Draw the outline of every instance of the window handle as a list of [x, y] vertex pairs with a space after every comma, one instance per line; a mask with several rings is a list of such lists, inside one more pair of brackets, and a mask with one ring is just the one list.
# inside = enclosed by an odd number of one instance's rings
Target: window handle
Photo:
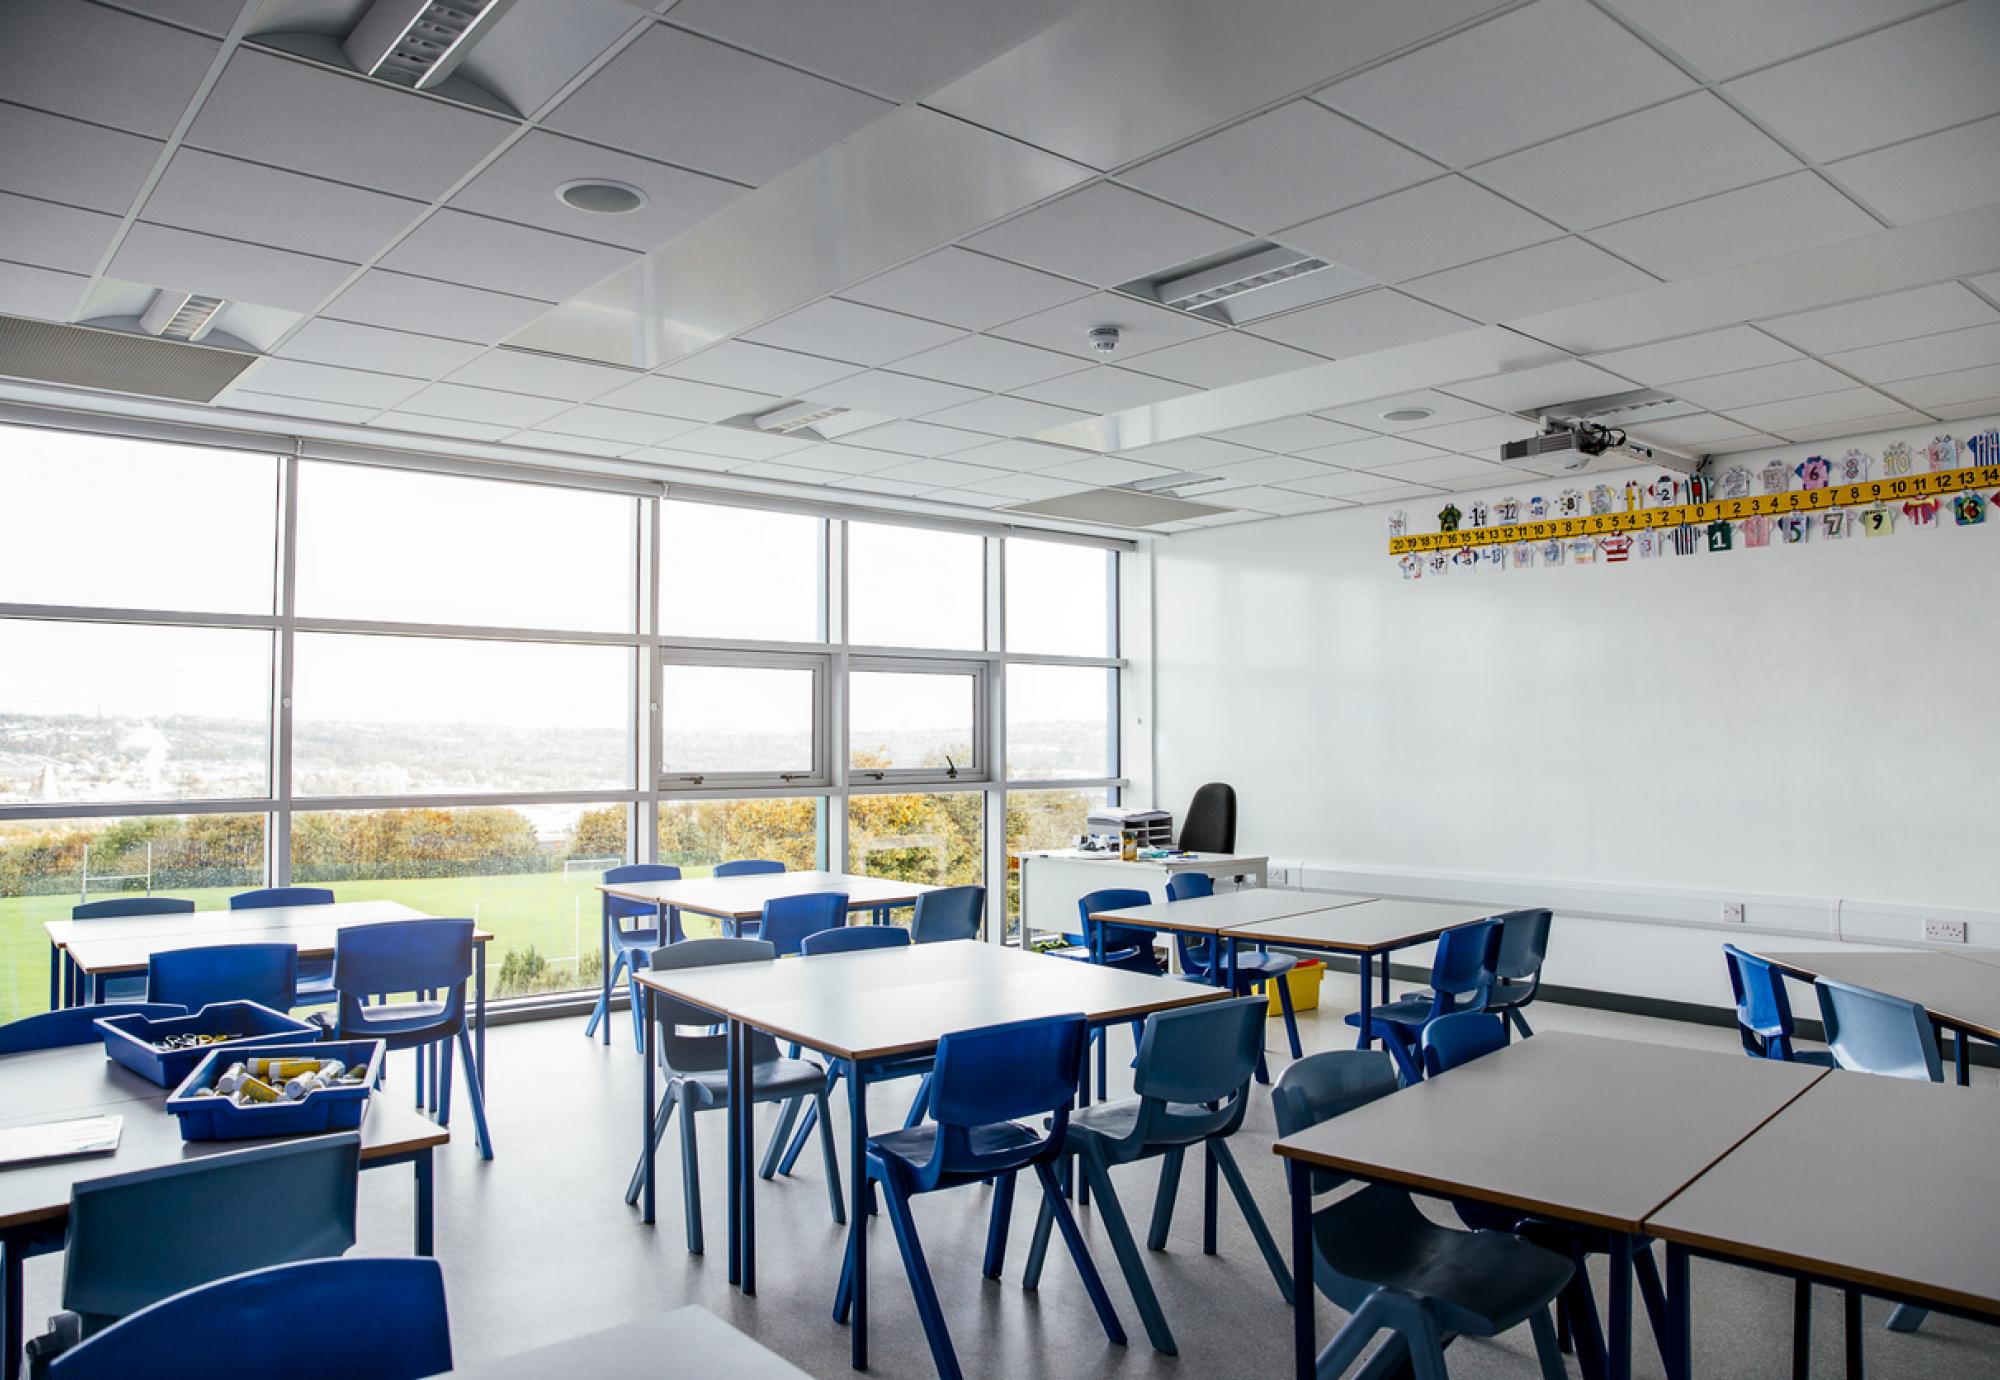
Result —
[[946, 775], [948, 779], [957, 779], [959, 772], [954, 760], [948, 753], [947, 758], [948, 770]]

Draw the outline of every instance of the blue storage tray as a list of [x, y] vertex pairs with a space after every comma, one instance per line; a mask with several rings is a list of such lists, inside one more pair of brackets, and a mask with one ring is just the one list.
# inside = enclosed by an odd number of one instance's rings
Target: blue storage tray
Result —
[[[274, 1043], [295, 1044], [316, 1039], [318, 1026], [250, 1001], [211, 1004], [192, 1015], [160, 1019], [136, 1015], [102, 1018], [94, 1023], [101, 1033], [107, 1056], [164, 1089], [178, 1086], [207, 1054], [217, 1050], [244, 1050]], [[152, 1049], [152, 1042], [179, 1033], [226, 1034], [233, 1038], [221, 1044], [167, 1052]]]
[[265, 1045], [248, 1052], [256, 1057], [337, 1059], [351, 1067], [366, 1066], [371, 1076], [355, 1086], [316, 1090], [299, 1101], [239, 1107], [225, 1097], [196, 1098], [194, 1089], [211, 1086], [229, 1065], [246, 1056], [242, 1050], [225, 1048], [209, 1052], [166, 1101], [166, 1110], [179, 1118], [184, 1141], [224, 1140], [321, 1133], [356, 1128], [361, 1124], [374, 1079], [387, 1052], [384, 1040], [363, 1040]]

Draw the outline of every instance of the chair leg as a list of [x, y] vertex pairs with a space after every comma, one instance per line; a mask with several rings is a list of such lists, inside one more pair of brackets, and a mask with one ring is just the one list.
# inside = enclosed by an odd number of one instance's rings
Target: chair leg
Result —
[[644, 1050], [644, 1005], [637, 977], [637, 963], [627, 963], [628, 1009], [634, 1033], [635, 1050]]
[[986, 1249], [982, 1269], [983, 1276], [990, 1280], [998, 1280], [1002, 1274], [1016, 1187], [1016, 1173], [1010, 1172], [1000, 1177], [993, 1196]]
[[1094, 1155], [1085, 1150], [1077, 1155], [1077, 1163], [1098, 1198], [1098, 1210], [1150, 1341], [1156, 1350], [1166, 1355], [1177, 1355], [1177, 1347], [1112, 1184], [1110, 1175]]
[[1038, 1287], [1052, 1230], [1055, 1224], [1054, 1210], [1045, 1198], [1040, 1207], [1023, 1275], [1023, 1290], [1032, 1291]]
[[[594, 1036], [601, 1022], [608, 1019], [608, 1004], [604, 989], [600, 989], [598, 996], [586, 1024], [585, 1034], [587, 1038]], [[611, 987], [616, 985], [623, 960], [622, 954], [612, 959], [612, 971], [605, 986]]]
[[1293, 1284], [1289, 1270], [1268, 1228], [1228, 1145], [1220, 1137], [1209, 1141], [1216, 1162], [1286, 1303], [1294, 1303]]
[[1506, 1015], [1513, 1026], [1517, 1027], [1523, 1037], [1533, 1037], [1533, 1032], [1522, 1011], [1519, 1007], [1511, 1007], [1506, 1009]]
[[[780, 1175], [789, 1176], [818, 1124], [818, 1102], [809, 1102], [804, 1105], [804, 1112], [777, 1167]], [[837, 1075], [830, 1075], [827, 1081], [827, 1090], [830, 1096], [836, 1085]]]
[[921, 1078], [915, 1098], [904, 1122], [904, 1129], [913, 1129], [922, 1124], [928, 1114], [933, 1084], [933, 1073], [926, 1072]]
[[[652, 1132], [653, 1144], [655, 1151], [664, 1139], [678, 1099], [670, 1093], [655, 1114]], [[635, 1166], [625, 1196], [627, 1206], [635, 1205], [642, 1189], [644, 1169], [644, 1151]]]
[[1665, 1293], [1657, 1262], [1652, 1251], [1650, 1241], [1641, 1239], [1632, 1254], [1633, 1269], [1638, 1291], [1664, 1365], [1671, 1372], [1670, 1346]]
[[1204, 1142], [1203, 1169], [1203, 1233], [1202, 1250], [1205, 1255], [1214, 1255], [1217, 1251], [1218, 1221], [1218, 1163], [1214, 1152], [1215, 1140]]
[[1166, 1250], [1173, 1213], [1175, 1209], [1184, 1157], [1184, 1149], [1176, 1146], [1161, 1156], [1162, 1162], [1147, 1244], [1149, 1249], [1159, 1251]]
[[1044, 1210], [1060, 1228], [1086, 1290], [1108, 1339], [1115, 1345], [1125, 1346], [1128, 1340], [1099, 1273], [1083, 1241], [1078, 1226], [1050, 1165], [1037, 1163], [1035, 1170], [1043, 1192]]
[[1101, 1027], [1097, 1033], [1097, 1100], [1102, 1101], [1107, 1099], [1108, 1069], [1107, 1071], [1109, 1035], [1107, 1027]]
[[1423, 1079], [1423, 1070], [1399, 1031], [1392, 1027], [1383, 1027], [1383, 1043], [1397, 1065], [1406, 1087]]
[[803, 1096], [795, 1096], [785, 1101], [761, 1161], [758, 1173], [761, 1179], [769, 1180], [778, 1172], [780, 1155], [787, 1146], [804, 1100]]
[[689, 1107], [682, 1112], [680, 1133], [681, 1137], [685, 1226], [688, 1252], [694, 1255], [704, 1254], [704, 1237], [700, 1185], [698, 1145], [693, 1110]]
[[[467, 1074], [465, 1081], [482, 1158], [489, 1161], [493, 1159], [493, 1150], [484, 1105], [483, 1093], [478, 1075], [479, 1069], [472, 1048], [470, 1030], [462, 1025], [457, 1034], [457, 1040], [464, 1057]], [[450, 1048], [447, 1044], [445, 1054], [445, 1096], [449, 1098], [451, 1058]]]
[[1286, 1029], [1291, 1056], [1295, 1062], [1303, 1057], [1302, 1046], [1298, 1029], [1288, 975], [1283, 975], [1274, 980], [1278, 992], [1282, 1016]]
[[[1435, 1324], [1423, 1331], [1428, 1319], [1420, 1305], [1408, 1297], [1378, 1289], [1363, 1301], [1316, 1358], [1316, 1374], [1320, 1380], [1337, 1380], [1357, 1361], [1378, 1332], [1389, 1330], [1392, 1336], [1376, 1359], [1384, 1365], [1405, 1363], [1419, 1376], [1426, 1375], [1421, 1353], [1426, 1336], [1435, 1337]], [[1371, 1361], [1370, 1372], [1384, 1369]], [[1441, 1363], [1433, 1373], [1442, 1377]]]
[[[819, 1136], [824, 1172], [826, 1176], [830, 1211], [835, 1225], [845, 1225], [847, 1219], [841, 1182], [840, 1165], [835, 1144], [825, 1091], [823, 1087], [815, 1093]], [[858, 1211], [867, 1205], [857, 1205]]]
[[884, 1181], [883, 1197], [918, 1311], [940, 1380], [962, 1380], [962, 1375], [906, 1197], [894, 1183]]
[[1544, 1308], [1536, 1311], [1528, 1318], [1538, 1360], [1544, 1380], [1567, 1380], [1568, 1372], [1560, 1350], [1556, 1343], [1555, 1330], [1548, 1309]]
[[[439, 1056], [440, 1068], [433, 1081], [438, 1093], [438, 1105], [435, 1110], [435, 1117], [439, 1125], [448, 1128], [452, 1109], [454, 1072], [453, 1050], [449, 1040], [437, 1042], [444, 1046]], [[420, 1049], [418, 1057], [423, 1058], [424, 1051]]]

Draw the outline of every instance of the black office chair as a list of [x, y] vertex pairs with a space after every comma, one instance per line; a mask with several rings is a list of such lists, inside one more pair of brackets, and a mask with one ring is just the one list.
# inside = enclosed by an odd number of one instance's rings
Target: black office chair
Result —
[[1207, 783], [1196, 791], [1181, 825], [1178, 843], [1180, 849], [1193, 852], [1232, 853], [1235, 849], [1237, 812], [1236, 797], [1233, 787], [1223, 783]]

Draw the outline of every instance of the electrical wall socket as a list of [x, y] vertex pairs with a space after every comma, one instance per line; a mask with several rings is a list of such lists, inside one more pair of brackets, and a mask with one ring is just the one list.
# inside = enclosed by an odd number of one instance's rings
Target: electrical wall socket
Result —
[[1741, 924], [1745, 922], [1745, 906], [1743, 902], [1722, 902], [1722, 920], [1726, 923]]
[[1267, 884], [1272, 887], [1289, 887], [1292, 881], [1290, 869], [1280, 866], [1267, 868]]
[[1963, 921], [1955, 921], [1928, 919], [1924, 922], [1923, 937], [1929, 941], [1957, 942], [1962, 943], [1966, 941], [1966, 929]]

